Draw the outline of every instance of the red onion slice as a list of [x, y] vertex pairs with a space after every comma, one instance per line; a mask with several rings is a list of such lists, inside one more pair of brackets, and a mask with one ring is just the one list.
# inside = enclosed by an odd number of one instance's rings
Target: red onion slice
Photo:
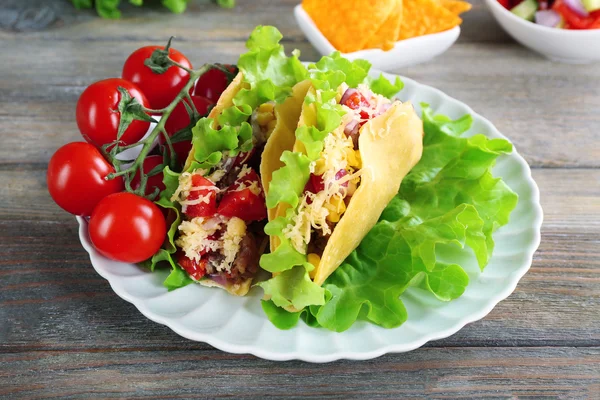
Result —
[[357, 92], [357, 89], [352, 88], [348, 88], [344, 93], [340, 101], [340, 104], [345, 104], [345, 103], [351, 95], [352, 95]]
[[544, 11], [539, 11], [535, 13], [535, 22], [538, 24], [549, 27], [555, 27], [559, 24], [561, 20], [561, 16], [556, 11], [552, 10], [542, 10]]
[[359, 121], [354, 119], [353, 119], [346, 125], [344, 129], [344, 134], [345, 132], [346, 136], [350, 136], [354, 133], [357, 133], [359, 125]]
[[587, 11], [582, 2], [582, 0], [564, 0], [564, 3], [573, 11], [583, 17], [588, 17], [589, 15], [588, 11]]

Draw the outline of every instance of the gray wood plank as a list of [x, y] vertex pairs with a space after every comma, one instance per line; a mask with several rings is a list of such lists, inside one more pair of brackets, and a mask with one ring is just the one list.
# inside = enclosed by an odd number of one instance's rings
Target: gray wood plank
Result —
[[[0, 234], [0, 320], [5, 322], [0, 325], [0, 352], [35, 350], [99, 349], [116, 348], [160, 349], [166, 346], [178, 349], [206, 349], [210, 346], [194, 343], [178, 337], [167, 328], [147, 320], [131, 305], [117, 297], [106, 282], [96, 274], [78, 240], [77, 224], [72, 217], [55, 206], [44, 189], [44, 170], [5, 170], [0, 176]], [[430, 346], [591, 346], [600, 344], [600, 332], [597, 321], [600, 310], [600, 263], [598, 255], [600, 231], [599, 208], [600, 170], [540, 169], [533, 172], [540, 187], [545, 216], [541, 246], [535, 256], [532, 268], [520, 283], [514, 294], [500, 304], [484, 320], [471, 324], [452, 337], [430, 344]]]
[[423, 398], [438, 399], [463, 397], [472, 398], [554, 398], [587, 399], [596, 398], [600, 384], [600, 348], [493, 348], [426, 348], [404, 354], [390, 355], [360, 363], [341, 361], [328, 364], [310, 364], [296, 361], [275, 363], [246, 356], [224, 354], [210, 349], [153, 351], [47, 352], [27, 352], [16, 354], [0, 354], [0, 395], [9, 398], [191, 398], [338, 398]]
[[[66, 142], [80, 139], [74, 120], [74, 109], [78, 97], [85, 87], [96, 80], [119, 75], [124, 61], [130, 52], [141, 45], [164, 42], [173, 33], [181, 38], [176, 45], [197, 65], [210, 61], [233, 62], [244, 49], [244, 41], [253, 27], [260, 23], [277, 23], [287, 38], [287, 47], [302, 49], [304, 60], [315, 60], [319, 55], [304, 39], [293, 20], [291, 10], [295, 2], [288, 0], [282, 2], [266, 1], [241, 3], [235, 11], [229, 11], [202, 4], [191, 7], [190, 12], [177, 17], [153, 8], [137, 10], [135, 15], [120, 21], [107, 21], [75, 13], [77, 23], [60, 25], [41, 32], [24, 32], [4, 31], [0, 36], [9, 62], [0, 64], [0, 134], [5, 140], [0, 152], [0, 163], [46, 163], [54, 150]], [[600, 148], [597, 144], [596, 132], [600, 129], [600, 86], [594, 83], [600, 81], [600, 70], [593, 65], [574, 66], [552, 63], [511, 42], [499, 37], [495, 39], [485, 39], [485, 46], [470, 40], [461, 41], [434, 62], [395, 71], [435, 87], [464, 102], [496, 124], [499, 129], [514, 141], [518, 149], [534, 167], [600, 167]], [[480, 24], [495, 26], [479, 1], [471, 17]], [[244, 18], [234, 18], [232, 13], [244, 13]], [[63, 5], [62, 13], [72, 9]], [[490, 29], [478, 29], [473, 35]]]

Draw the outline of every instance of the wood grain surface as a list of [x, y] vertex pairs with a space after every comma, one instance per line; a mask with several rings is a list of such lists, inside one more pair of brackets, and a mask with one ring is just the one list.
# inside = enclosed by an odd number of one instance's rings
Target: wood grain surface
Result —
[[473, 1], [473, 10], [465, 16], [461, 38], [448, 52], [429, 63], [394, 71], [435, 87], [464, 102], [491, 121], [508, 137], [533, 168], [533, 176], [540, 188], [545, 217], [541, 244], [531, 267], [513, 295], [501, 303], [484, 319], [467, 326], [455, 335], [406, 354], [393, 354], [365, 362], [342, 361], [318, 365], [295, 361], [276, 363], [250, 356], [227, 354], [202, 343], [188, 341], [146, 318], [112, 292], [107, 282], [96, 274], [78, 240], [76, 220], [53, 204], [45, 187], [45, 168], [52, 153], [65, 142], [81, 140], [74, 119], [75, 102], [83, 89], [95, 80], [119, 75], [124, 59], [135, 47], [162, 42], [176, 34], [178, 47], [197, 65], [210, 61], [235, 62], [251, 29], [258, 24], [276, 24], [284, 34], [286, 47], [301, 49], [304, 61], [319, 57], [296, 26], [292, 12], [297, 0], [239, 0], [236, 10], [223, 10], [205, 1], [192, 1], [186, 14], [176, 16], [164, 11], [159, 5], [141, 8], [125, 5], [122, 21], [105, 21], [88, 11], [76, 11], [67, 0], [4, 0], [0, 2], [0, 139], [0, 389], [0, 398], [183, 398], [196, 397], [267, 398], [458, 398], [600, 398], [600, 69], [597, 64], [576, 66], [551, 63], [519, 46], [503, 33], [480, 0]]

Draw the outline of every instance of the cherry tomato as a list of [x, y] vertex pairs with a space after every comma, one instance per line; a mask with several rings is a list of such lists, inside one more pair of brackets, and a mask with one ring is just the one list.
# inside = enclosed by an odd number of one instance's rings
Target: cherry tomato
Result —
[[191, 278], [197, 281], [204, 277], [206, 273], [206, 267], [207, 261], [206, 259], [202, 259], [198, 262], [189, 258], [182, 252], [177, 252], [177, 263], [189, 274]]
[[[202, 96], [216, 103], [224, 90], [226, 89], [230, 82], [227, 76], [223, 71], [216, 69], [211, 69], [200, 77], [196, 83], [194, 90], [194, 95]], [[231, 65], [223, 65], [234, 74], [236, 71], [236, 67]]]
[[105, 180], [106, 175], [115, 171], [113, 167], [105, 160], [96, 147], [84, 142], [75, 142], [64, 145], [55, 152], [49, 163], [47, 173], [47, 186], [53, 200], [62, 208], [73, 215], [89, 216], [98, 202], [107, 196], [124, 190], [123, 180], [119, 177], [112, 180]]
[[[216, 213], [226, 217], [238, 217], [246, 222], [259, 221], [267, 217], [267, 213], [265, 203], [264, 192], [261, 190], [259, 194], [254, 193], [248, 186], [254, 185], [260, 189], [260, 182], [257, 174], [253, 169], [249, 173], [240, 178], [230, 187], [221, 200]], [[242, 183], [246, 188], [240, 190]]]
[[[155, 192], [157, 187], [161, 191], [165, 190], [165, 186], [163, 182], [163, 173], [161, 172], [157, 174], [149, 177], [148, 176], [145, 191], [146, 196]], [[157, 166], [163, 164], [163, 157], [159, 155], [153, 155], [145, 158], [142, 167], [143, 171], [147, 174], [151, 171]], [[132, 189], [138, 189], [140, 185], [140, 174], [138, 170], [131, 182]]]
[[[116, 111], [121, 97], [118, 87], [123, 87], [143, 106], [148, 107], [148, 101], [138, 86], [128, 81], [118, 78], [111, 78], [96, 82], [87, 87], [78, 99], [76, 110], [76, 120], [79, 130], [86, 141], [98, 147], [116, 141], [120, 117], [120, 113]], [[122, 136], [121, 141], [123, 145], [133, 144], [139, 141], [149, 129], [149, 122], [134, 119], [130, 124]]]
[[192, 186], [195, 188], [202, 187], [206, 187], [209, 189], [202, 189], [192, 190], [186, 200], [196, 200], [202, 197], [208, 197], [208, 202], [204, 201], [198, 204], [187, 205], [184, 213], [190, 218], [201, 217], [210, 217], [214, 215], [217, 209], [216, 204], [216, 192], [214, 188], [214, 183], [199, 174], [194, 174], [192, 177]]
[[[155, 73], [148, 67], [144, 65], [144, 61], [151, 56], [155, 49], [164, 49], [164, 46], [147, 46], [138, 49], [131, 54], [125, 62], [122, 73], [123, 78], [138, 85], [147, 97], [150, 104], [150, 108], [156, 109], [160, 109], [168, 106], [184, 87], [189, 80], [189, 73], [182, 69], [176, 66], [171, 66], [162, 74]], [[192, 64], [182, 53], [175, 49], [169, 48], [169, 57], [174, 61], [190, 69], [192, 68]]]
[[164, 216], [157, 205], [146, 199], [128, 192], [123, 192], [110, 195], [101, 200], [92, 213], [89, 223], [89, 233], [91, 241], [99, 253], [111, 259], [123, 262], [135, 263], [143, 261], [149, 258], [159, 250], [165, 238], [167, 229]]
[[[169, 136], [173, 136], [177, 132], [190, 124], [190, 118], [184, 105], [181, 101], [175, 108], [169, 116], [165, 124], [165, 129]], [[182, 164], [184, 164], [192, 147], [191, 139], [190, 141], [185, 141], [173, 143], [173, 147], [177, 155], [178, 161]], [[191, 96], [193, 102], [200, 116], [204, 116], [208, 113], [208, 109], [213, 103], [204, 97], [196, 96]], [[164, 137], [159, 135], [159, 141], [162, 146], [165, 142]]]

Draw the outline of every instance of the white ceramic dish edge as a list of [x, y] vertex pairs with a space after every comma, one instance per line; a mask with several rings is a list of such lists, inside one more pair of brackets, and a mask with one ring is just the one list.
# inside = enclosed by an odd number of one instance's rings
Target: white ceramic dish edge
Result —
[[539, 53], [553, 61], [571, 64], [585, 64], [600, 61], [600, 29], [588, 30], [570, 30], [547, 27], [520, 18], [505, 8], [495, 0], [485, 0], [487, 6], [494, 17], [504, 30], [518, 42], [532, 50]]
[[[484, 307], [455, 321], [453, 325], [445, 329], [424, 334], [416, 340], [408, 343], [389, 343], [368, 351], [358, 351], [346, 350], [325, 354], [306, 354], [300, 351], [281, 352], [264, 346], [248, 345], [232, 343], [210, 333], [197, 332], [183, 326], [178, 319], [160, 316], [145, 306], [144, 299], [133, 296], [125, 290], [122, 280], [103, 269], [102, 264], [108, 261], [97, 253], [89, 241], [86, 220], [82, 218], [77, 218], [80, 224], [79, 235], [84, 248], [88, 251], [93, 266], [102, 277], [108, 280], [113, 290], [118, 296], [131, 303], [148, 319], [167, 326], [180, 335], [191, 340], [205, 342], [221, 350], [233, 353], [251, 354], [266, 359], [281, 361], [295, 359], [311, 362], [329, 362], [341, 359], [363, 360], [378, 357], [387, 353], [406, 352], [420, 347], [430, 341], [445, 338], [455, 333], [467, 324], [483, 318], [501, 301], [508, 297], [515, 289], [520, 279], [530, 268], [534, 254], [539, 245], [541, 238], [540, 230], [543, 218], [543, 212], [539, 203], [539, 190], [524, 159], [515, 150], [510, 156], [525, 173], [523, 177], [531, 196], [530, 202], [533, 215], [533, 238], [523, 252], [525, 256], [519, 266], [507, 277], [506, 282], [501, 291], [487, 301]], [[483, 124], [492, 137], [505, 137], [487, 120], [476, 113], [469, 107], [434, 88], [420, 84], [410, 79], [401, 77], [406, 86], [423, 91], [441, 101], [454, 103], [460, 110], [471, 114], [475, 122]], [[372, 73], [379, 74], [378, 70]], [[200, 288], [206, 290], [212, 289]]]
[[[450, 48], [458, 38], [460, 34], [460, 27], [457, 26], [449, 30], [443, 32], [397, 41], [393, 49], [386, 51], [379, 49], [372, 49], [362, 50], [350, 53], [341, 53], [344, 57], [351, 60], [360, 59], [365, 59], [372, 63], [373, 67], [383, 70], [396, 69], [425, 62], [430, 60], [440, 55]], [[311, 44], [323, 55], [328, 55], [337, 50], [320, 31], [301, 5], [297, 5], [294, 10], [295, 17], [299, 26]]]

